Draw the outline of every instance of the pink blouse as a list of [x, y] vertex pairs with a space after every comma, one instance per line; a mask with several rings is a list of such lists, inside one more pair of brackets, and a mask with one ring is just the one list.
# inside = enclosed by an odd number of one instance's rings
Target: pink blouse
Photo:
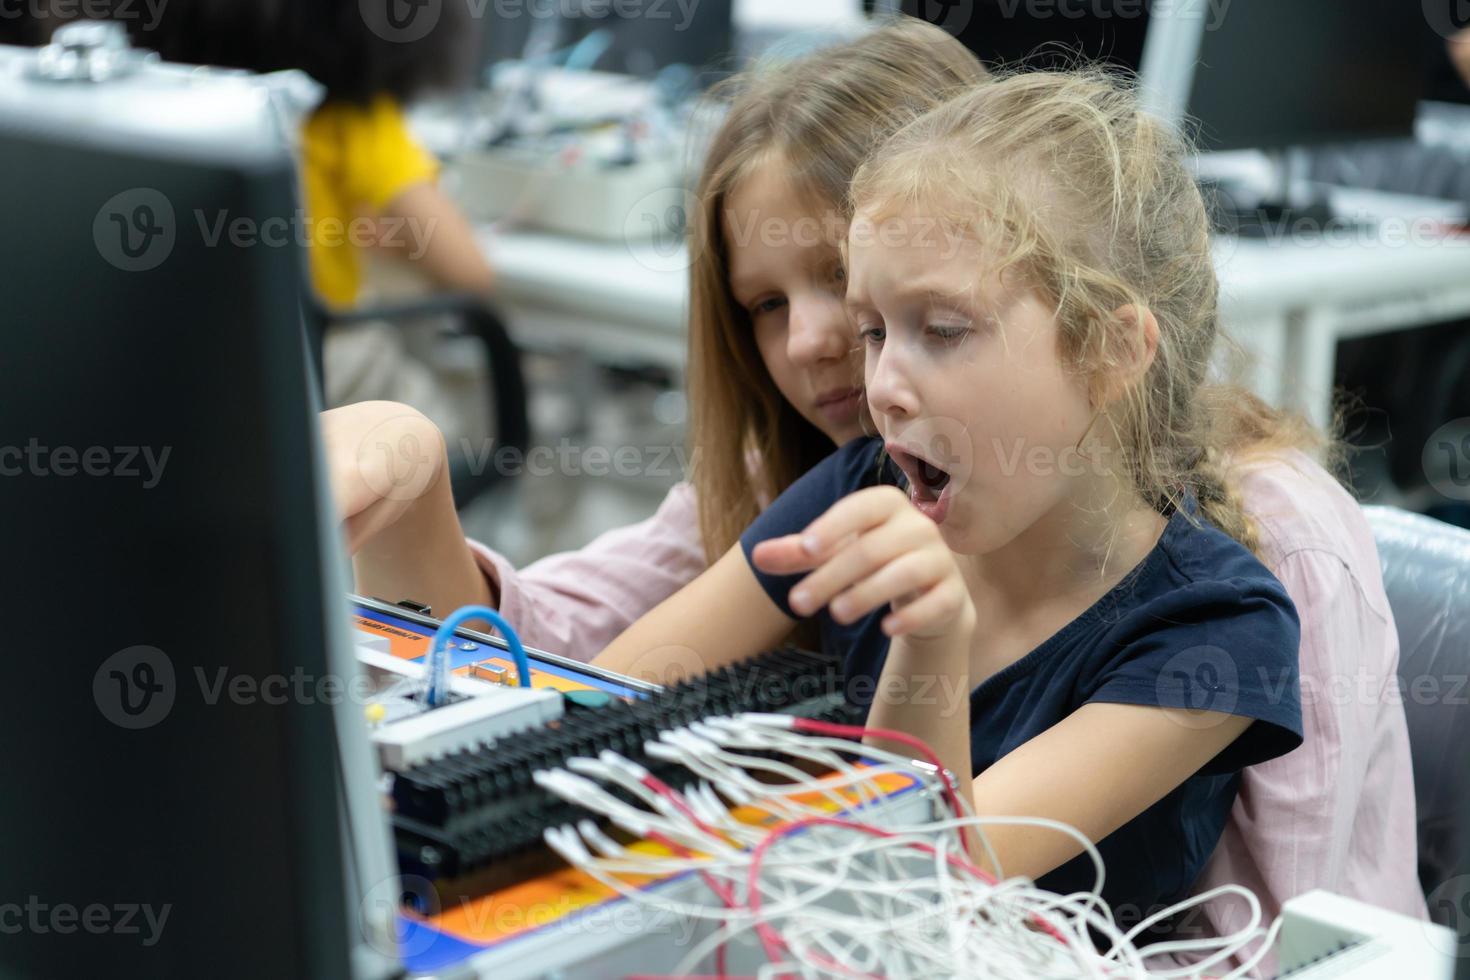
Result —
[[472, 540], [468, 542], [486, 576], [499, 587], [499, 609], [526, 645], [583, 661], [592, 659], [637, 619], [697, 577], [707, 568], [699, 530], [693, 486], [682, 482], [673, 488], [653, 516], [639, 523], [605, 532], [580, 550], [545, 557], [518, 571], [492, 549]]
[[[1426, 904], [1417, 876], [1416, 808], [1406, 721], [1396, 675], [1400, 646], [1371, 529], [1359, 505], [1324, 469], [1300, 452], [1291, 452], [1249, 468], [1241, 482], [1246, 508], [1259, 527], [1263, 560], [1285, 587], [1301, 619], [1300, 668], [1305, 743], [1287, 755], [1244, 770], [1240, 792], [1217, 848], [1195, 886], [1198, 893], [1229, 882], [1246, 886], [1261, 899], [1263, 922], [1270, 924], [1286, 899], [1320, 888], [1420, 919], [1428, 918]], [[1203, 935], [1223, 935], [1248, 923], [1245, 902], [1229, 897], [1210, 901], [1201, 912]], [[1266, 977], [1275, 973], [1275, 957], [1269, 954], [1255, 971]]]
[[[1320, 466], [1302, 454], [1293, 452], [1253, 466], [1241, 481], [1246, 505], [1260, 529], [1264, 561], [1287, 589], [1302, 621], [1300, 657], [1305, 743], [1289, 755], [1246, 770], [1230, 821], [1196, 888], [1200, 892], [1230, 881], [1247, 886], [1260, 898], [1266, 924], [1277, 915], [1284, 900], [1317, 887], [1423, 919], [1428, 914], [1416, 873], [1415, 801], [1405, 718], [1396, 683], [1398, 641], [1370, 528], [1358, 504]], [[488, 547], [470, 541], [484, 572], [500, 586], [500, 608], [528, 645], [588, 661], [641, 616], [705, 570], [693, 489], [682, 483], [671, 491], [653, 518], [604, 534], [579, 551], [550, 556], [517, 571]], [[1246, 922], [1244, 902], [1215, 899], [1183, 928], [1214, 936], [1238, 929]], [[1275, 970], [1269, 959], [1258, 971], [1266, 976]]]

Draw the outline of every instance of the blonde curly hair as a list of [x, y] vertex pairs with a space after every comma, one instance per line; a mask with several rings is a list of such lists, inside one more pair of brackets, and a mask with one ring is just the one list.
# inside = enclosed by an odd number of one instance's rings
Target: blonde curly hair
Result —
[[[937, 214], [1000, 254], [1000, 269], [1018, 274], [1055, 305], [1063, 361], [1087, 381], [1097, 415], [1089, 431], [1112, 431], [1125, 484], [1163, 513], [1192, 493], [1204, 518], [1256, 553], [1260, 543], [1230, 474], [1233, 459], [1269, 448], [1298, 447], [1323, 460], [1332, 442], [1303, 419], [1271, 408], [1242, 388], [1206, 381], [1218, 334], [1218, 291], [1206, 206], [1186, 163], [1190, 144], [1178, 131], [1142, 111], [1130, 81], [1099, 68], [1072, 71], [1016, 73], [973, 88], [905, 125], [874, 153], [853, 178], [850, 206], [868, 216], [881, 216], [916, 207]], [[1119, 392], [1115, 379], [1138, 359], [1138, 317], [1119, 317], [1115, 312], [1127, 306], [1150, 312], [1158, 324], [1157, 348], [1150, 366]]]

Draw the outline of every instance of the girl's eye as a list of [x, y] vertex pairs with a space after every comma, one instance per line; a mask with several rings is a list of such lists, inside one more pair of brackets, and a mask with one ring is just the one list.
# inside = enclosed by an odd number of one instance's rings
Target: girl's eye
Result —
[[875, 346], [882, 344], [886, 337], [886, 328], [881, 325], [875, 324], [860, 327], [860, 337], [865, 343]]
[[758, 317], [767, 313], [773, 312], [781, 307], [786, 301], [780, 297], [773, 297], [762, 301], [750, 306], [749, 311], [752, 317]]
[[940, 325], [930, 325], [929, 330], [932, 336], [943, 342], [952, 342], [957, 341], [964, 337], [969, 331], [969, 327]]

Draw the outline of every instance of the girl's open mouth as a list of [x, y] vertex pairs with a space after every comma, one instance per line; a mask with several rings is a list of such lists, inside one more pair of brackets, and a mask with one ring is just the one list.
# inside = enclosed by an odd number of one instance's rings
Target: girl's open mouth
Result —
[[950, 473], [917, 453], [890, 443], [886, 448], [890, 455], [903, 471], [907, 479], [910, 499], [919, 510], [937, 523], [942, 523], [947, 515], [952, 497]]

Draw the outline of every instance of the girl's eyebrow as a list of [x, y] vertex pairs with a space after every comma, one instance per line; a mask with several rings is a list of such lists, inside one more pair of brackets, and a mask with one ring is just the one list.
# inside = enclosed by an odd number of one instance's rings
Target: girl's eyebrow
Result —
[[922, 301], [925, 305], [933, 307], [948, 307], [958, 310], [967, 308], [972, 305], [972, 299], [964, 292], [942, 291], [932, 289], [919, 290], [913, 297]]
[[[931, 287], [924, 287], [921, 283], [915, 286], [900, 288], [894, 292], [893, 297], [896, 302], [923, 305], [931, 307], [943, 307], [962, 312], [970, 311], [975, 305], [974, 300], [964, 291], [941, 290]], [[865, 295], [853, 292], [851, 285], [844, 300], [848, 307], [870, 308], [873, 304]]]

